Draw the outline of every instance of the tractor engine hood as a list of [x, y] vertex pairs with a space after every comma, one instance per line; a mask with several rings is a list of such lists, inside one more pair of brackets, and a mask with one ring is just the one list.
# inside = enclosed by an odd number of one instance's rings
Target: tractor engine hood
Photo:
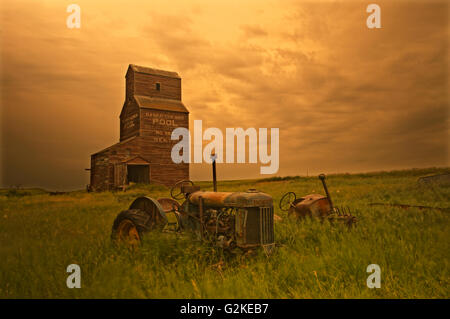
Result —
[[250, 189], [246, 192], [222, 192], [200, 191], [195, 192], [189, 195], [188, 198], [189, 202], [195, 205], [199, 205], [200, 197], [202, 198], [205, 206], [212, 207], [269, 207], [273, 206], [273, 200], [271, 196], [265, 193], [257, 191], [256, 189]]

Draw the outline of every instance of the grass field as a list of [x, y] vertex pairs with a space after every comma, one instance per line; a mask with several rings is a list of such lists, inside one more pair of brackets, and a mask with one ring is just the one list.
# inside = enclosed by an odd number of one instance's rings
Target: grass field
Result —
[[[134, 187], [126, 192], [89, 193], [78, 191], [56, 195], [38, 189], [0, 190], [0, 298], [449, 298], [450, 217], [448, 212], [375, 206], [368, 206], [369, 202], [401, 203], [439, 207], [450, 207], [450, 186], [418, 186], [417, 177], [429, 174], [448, 172], [448, 169], [423, 169], [351, 175], [345, 174], [328, 176], [328, 185], [335, 204], [349, 206], [358, 219], [357, 227], [349, 230], [342, 225], [331, 225], [307, 219], [300, 222], [291, 220], [278, 209], [278, 201], [285, 192], [294, 191], [300, 195], [324, 192], [317, 177], [296, 177], [292, 178], [219, 182], [219, 191], [242, 191], [255, 187], [274, 196], [275, 213], [284, 219], [275, 224], [275, 241], [281, 245], [272, 256], [268, 257], [261, 251], [252, 256], [224, 254], [219, 250], [192, 240], [188, 234], [149, 233], [144, 239], [143, 246], [135, 252], [114, 248], [110, 241], [111, 226], [116, 215], [128, 206], [137, 195], [148, 195], [155, 197], [168, 196], [168, 188], [153, 185]], [[81, 268], [81, 289], [68, 289], [66, 267], [70, 264], [78, 264]], [[381, 268], [381, 289], [368, 289], [366, 266], [377, 263]], [[202, 189], [211, 189], [211, 183], [201, 182]]]

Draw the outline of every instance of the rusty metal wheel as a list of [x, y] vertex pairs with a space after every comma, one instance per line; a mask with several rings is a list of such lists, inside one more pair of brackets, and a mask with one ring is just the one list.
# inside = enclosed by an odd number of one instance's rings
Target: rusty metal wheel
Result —
[[142, 234], [149, 230], [146, 224], [148, 218], [146, 213], [140, 210], [134, 209], [126, 210], [119, 213], [115, 220], [113, 224], [111, 238], [117, 243], [121, 242], [126, 244], [132, 247], [137, 247], [140, 243]]
[[134, 246], [138, 246], [140, 242], [140, 237], [136, 227], [132, 221], [127, 219], [124, 219], [119, 225], [117, 229], [117, 234], [118, 240], [127, 244], [127, 245]]
[[288, 211], [291, 207], [292, 203], [296, 200], [296, 194], [293, 192], [286, 192], [288, 193], [284, 194], [279, 203], [279, 208], [283, 211]]
[[164, 211], [159, 202], [149, 197], [139, 197], [130, 205], [130, 209], [120, 212], [113, 223], [111, 238], [116, 242], [122, 242], [130, 245], [131, 246], [136, 246], [141, 242], [143, 234], [153, 229], [162, 230], [168, 221]]

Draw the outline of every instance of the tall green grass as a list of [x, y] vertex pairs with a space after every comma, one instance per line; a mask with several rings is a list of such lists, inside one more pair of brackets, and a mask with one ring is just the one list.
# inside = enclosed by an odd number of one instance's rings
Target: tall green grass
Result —
[[[450, 217], [448, 213], [434, 210], [403, 209], [367, 205], [372, 202], [402, 203], [440, 207], [449, 207], [450, 189], [448, 185], [424, 187], [417, 184], [417, 178], [423, 175], [448, 171], [448, 169], [429, 169], [350, 175], [346, 174], [329, 176], [327, 182], [335, 204], [349, 206], [358, 219], [357, 227], [350, 230], [343, 225], [333, 225], [312, 220], [293, 221], [278, 209], [278, 201], [285, 192], [294, 191], [299, 195], [324, 192], [317, 177], [297, 177], [293, 178], [219, 182], [219, 191], [241, 191], [255, 187], [274, 196], [275, 212], [284, 219], [275, 224], [275, 239], [279, 246], [269, 258], [260, 250], [251, 255], [227, 253], [194, 240], [189, 234], [150, 233], [145, 238], [141, 248], [133, 253], [124, 248], [115, 249], [110, 241], [111, 226], [116, 215], [130, 204], [136, 196], [147, 195], [155, 197], [168, 196], [168, 189], [161, 186], [134, 186], [126, 192], [88, 193], [81, 191], [53, 196], [41, 190], [0, 190], [0, 298], [449, 298]], [[366, 267], [373, 263], [381, 266], [381, 289], [368, 289]], [[70, 264], [78, 264], [81, 268], [81, 289], [68, 289], [66, 267]], [[211, 183], [199, 182], [203, 189], [212, 189]]]

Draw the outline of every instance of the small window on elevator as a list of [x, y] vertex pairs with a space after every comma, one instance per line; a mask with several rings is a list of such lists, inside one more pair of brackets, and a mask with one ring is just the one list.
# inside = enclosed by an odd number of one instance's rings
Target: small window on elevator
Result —
[[161, 84], [160, 83], [156, 83], [155, 85], [155, 89], [158, 91], [162, 90], [161, 89]]

